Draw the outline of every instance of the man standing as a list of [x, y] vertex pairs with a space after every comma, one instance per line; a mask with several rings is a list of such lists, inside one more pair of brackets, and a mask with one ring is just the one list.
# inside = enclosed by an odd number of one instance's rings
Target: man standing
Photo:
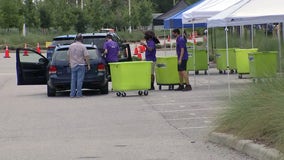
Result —
[[82, 44], [83, 38], [82, 34], [78, 33], [76, 36], [75, 42], [70, 45], [68, 52], [68, 56], [69, 62], [71, 69], [71, 89], [70, 96], [71, 98], [76, 97], [82, 97], [82, 89], [85, 73], [85, 66], [87, 63], [87, 69], [90, 70], [89, 54], [85, 46]]
[[[188, 73], [186, 70], [187, 62], [188, 58], [188, 54], [186, 45], [186, 41], [182, 35], [180, 34], [180, 30], [178, 29], [174, 29], [172, 32], [173, 34], [176, 38], [176, 50], [178, 61], [178, 67], [179, 79], [180, 83], [178, 88], [175, 90], [189, 91], [193, 89], [189, 83]], [[186, 85], [184, 88], [184, 83], [186, 83]]]
[[104, 53], [106, 58], [107, 68], [108, 73], [110, 76], [110, 68], [109, 63], [114, 62], [118, 62], [119, 48], [118, 44], [116, 44], [118, 43], [112, 40], [112, 35], [108, 34], [106, 37], [106, 42], [105, 42], [103, 47], [104, 49]]

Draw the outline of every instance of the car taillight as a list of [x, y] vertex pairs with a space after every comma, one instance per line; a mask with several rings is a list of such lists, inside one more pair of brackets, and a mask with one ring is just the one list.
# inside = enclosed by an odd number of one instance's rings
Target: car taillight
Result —
[[49, 74], [56, 74], [57, 70], [58, 69], [54, 66], [50, 66], [49, 69]]
[[98, 64], [98, 68], [97, 66], [98, 71], [105, 71], [105, 65], [101, 63], [102, 64]]
[[48, 49], [55, 49], [55, 46], [48, 46]]

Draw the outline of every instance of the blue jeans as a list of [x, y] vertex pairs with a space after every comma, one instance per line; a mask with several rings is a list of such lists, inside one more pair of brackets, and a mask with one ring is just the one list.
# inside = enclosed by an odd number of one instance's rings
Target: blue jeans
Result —
[[81, 97], [82, 95], [82, 90], [83, 82], [85, 74], [85, 66], [83, 65], [78, 65], [73, 68], [71, 68], [71, 88], [70, 97], [76, 97], [74, 96]]

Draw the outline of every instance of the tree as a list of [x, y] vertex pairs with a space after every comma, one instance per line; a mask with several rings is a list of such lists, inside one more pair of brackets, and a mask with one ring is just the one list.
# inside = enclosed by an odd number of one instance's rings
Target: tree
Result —
[[24, 0], [23, 6], [22, 7], [24, 8], [22, 8], [25, 24], [29, 27], [38, 27], [38, 23], [39, 23], [37, 20], [36, 13], [37, 9], [36, 11], [35, 2], [34, 4], [33, 0]]
[[142, 0], [138, 2], [138, 7], [139, 5], [138, 11], [140, 23], [141, 26], [146, 26], [150, 25], [150, 24], [152, 20], [152, 14], [153, 10], [152, 6], [153, 6], [152, 2], [148, 0]]
[[21, 0], [0, 0], [1, 5], [0, 6], [0, 16], [1, 20], [0, 27], [7, 29], [17, 27], [15, 28], [20, 28], [21, 20], [20, 10], [21, 6]]
[[39, 8], [39, 14], [40, 22], [40, 26], [44, 31], [45, 32], [47, 31], [45, 30], [51, 27], [51, 16], [52, 15], [48, 14], [48, 11], [46, 7], [44, 6], [43, 6]]
[[76, 19], [76, 23], [75, 21], [74, 27], [77, 32], [77, 33], [81, 33], [86, 32], [88, 24], [88, 21], [86, 13], [83, 10], [79, 9], [75, 9], [74, 14], [74, 16], [75, 14], [77, 18]]

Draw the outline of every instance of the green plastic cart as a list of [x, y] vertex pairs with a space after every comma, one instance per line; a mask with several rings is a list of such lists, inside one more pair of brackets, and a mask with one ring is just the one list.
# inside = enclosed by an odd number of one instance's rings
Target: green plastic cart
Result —
[[116, 95], [119, 96], [125, 97], [126, 95], [125, 91], [138, 90], [138, 94], [147, 96], [148, 94], [148, 90], [150, 89], [151, 85], [151, 70], [152, 62], [150, 61], [134, 61], [132, 62], [124, 62], [110, 63], [110, 70], [112, 77], [112, 87], [113, 91], [117, 91]]
[[174, 85], [178, 85], [179, 83], [179, 78], [177, 68], [177, 56], [168, 56], [166, 57], [157, 57], [156, 66], [155, 68], [156, 80], [157, 85], [159, 85], [159, 90], [161, 90], [163, 85], [168, 85], [170, 90], [174, 89]]
[[219, 71], [219, 73], [226, 73], [227, 67], [230, 67], [227, 69], [229, 69], [231, 73], [237, 72], [236, 71], [236, 59], [235, 48], [228, 48], [229, 64], [229, 66], [227, 66], [227, 49], [217, 49], [215, 50], [216, 62], [217, 68]]
[[250, 76], [253, 78], [264, 78], [275, 77], [277, 73], [277, 52], [271, 51], [269, 52], [261, 52], [249, 53], [249, 60], [250, 72]]
[[235, 49], [236, 57], [236, 61], [237, 71], [239, 76], [237, 76], [241, 79], [243, 74], [249, 74], [250, 71], [249, 66], [249, 58], [248, 54], [251, 53], [257, 52], [258, 49], [257, 48], [245, 49], [241, 49], [237, 48]]
[[204, 71], [204, 74], [207, 74], [208, 66], [208, 60], [207, 51], [205, 50], [195, 50], [195, 52], [192, 51], [194, 50], [189, 50], [188, 53], [189, 55], [187, 63], [187, 70], [190, 71], [195, 71], [195, 74], [199, 74], [199, 71]]

